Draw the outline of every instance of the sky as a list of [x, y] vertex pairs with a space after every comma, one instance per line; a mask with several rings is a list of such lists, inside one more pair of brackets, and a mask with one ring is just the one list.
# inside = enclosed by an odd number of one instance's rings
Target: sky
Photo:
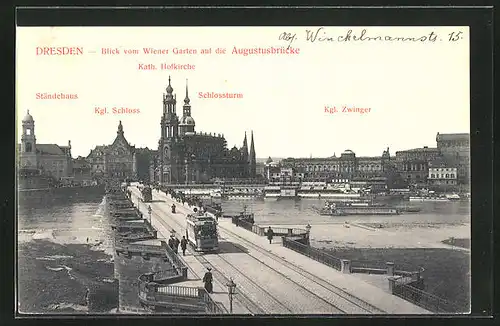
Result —
[[[22, 119], [28, 110], [34, 119], [37, 143], [66, 145], [71, 140], [73, 156], [87, 156], [96, 145], [111, 144], [116, 136], [117, 124], [122, 121], [126, 139], [137, 147], [157, 148], [160, 135], [160, 120], [163, 110], [162, 100], [170, 75], [172, 88], [177, 95], [177, 114], [181, 117], [187, 79], [192, 114], [198, 131], [224, 134], [229, 147], [242, 145], [244, 134], [253, 131], [257, 157], [327, 157], [351, 149], [359, 156], [378, 156], [389, 146], [391, 154], [399, 150], [435, 145], [436, 133], [468, 133], [470, 129], [469, 70], [469, 27], [325, 27], [321, 31], [337, 39], [349, 30], [359, 34], [365, 28], [369, 36], [418, 37], [432, 32], [439, 37], [436, 42], [335, 42], [307, 41], [306, 30], [316, 31], [318, 26], [306, 27], [17, 27], [16, 87], [17, 133], [20, 141]], [[232, 55], [233, 48], [286, 47], [290, 42], [278, 39], [284, 31], [296, 36], [290, 46], [301, 51], [294, 55]], [[50, 55], [37, 55], [37, 47], [83, 47], [83, 55], [72, 56]], [[199, 98], [198, 92], [241, 93], [242, 99]], [[37, 99], [36, 93], [54, 93], [77, 94], [78, 100]], [[194, 64], [195, 70], [160, 70], [161, 64]], [[342, 106], [371, 109], [368, 113], [342, 113]], [[118, 114], [110, 112], [113, 107], [134, 109], [140, 113]], [[144, 54], [143, 48], [168, 49], [168, 54]], [[462, 40], [448, 42], [448, 33], [461, 31]], [[173, 54], [174, 49], [196, 49], [198, 54]], [[120, 54], [102, 54], [102, 48], [118, 49]], [[94, 113], [96, 108], [108, 107], [108, 113], [103, 115]], [[154, 64], [158, 70], [139, 69], [140, 65]], [[337, 107], [337, 113], [325, 113], [325, 107]], [[139, 49], [141, 54], [124, 54], [128, 49]], [[216, 48], [226, 48], [226, 54], [215, 54]], [[212, 49], [211, 54], [201, 54], [201, 49]]]

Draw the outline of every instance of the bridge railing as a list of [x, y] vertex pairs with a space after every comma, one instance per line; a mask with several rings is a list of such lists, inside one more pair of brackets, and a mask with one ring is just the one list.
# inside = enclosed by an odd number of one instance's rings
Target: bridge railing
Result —
[[152, 301], [157, 303], [166, 305], [170, 304], [172, 298], [186, 298], [197, 299], [200, 305], [204, 306], [207, 312], [213, 314], [228, 314], [227, 310], [223, 306], [223, 305], [213, 300], [204, 288], [194, 287], [188, 287], [172, 285], [163, 285], [161, 284], [148, 282], [148, 279], [151, 279], [151, 276], [146, 275], [146, 277], [140, 277], [139, 288], [139, 298], [144, 301]]
[[392, 294], [402, 298], [432, 312], [439, 313], [457, 313], [466, 309], [460, 307], [456, 304], [448, 301], [432, 294], [419, 289], [404, 282], [403, 277], [393, 277], [389, 278], [389, 284]]
[[164, 248], [166, 250], [167, 256], [171, 263], [184, 278], [187, 278], [187, 274], [188, 268], [184, 262], [179, 256], [179, 255], [172, 250], [172, 248], [165, 243]]
[[333, 256], [318, 249], [312, 247], [287, 238], [285, 235], [282, 239], [282, 243], [284, 247], [288, 248], [311, 258], [326, 265], [334, 268], [340, 271], [342, 266], [341, 259]]

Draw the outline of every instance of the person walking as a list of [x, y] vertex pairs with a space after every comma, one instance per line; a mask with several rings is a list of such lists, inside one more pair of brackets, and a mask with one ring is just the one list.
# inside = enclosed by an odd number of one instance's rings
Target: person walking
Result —
[[274, 233], [274, 232], [270, 226], [269, 227], [267, 231], [267, 237], [269, 241], [269, 244], [271, 244], [273, 239]]
[[183, 255], [184, 257], [185, 255], [185, 254], [187, 247], [187, 240], [184, 235], [180, 243]]
[[172, 234], [169, 240], [168, 239], [168, 244], [171, 249], [174, 250], [175, 242], [173, 235]]
[[204, 285], [206, 290], [208, 293], [212, 293], [213, 291], [213, 286], [212, 282], [213, 278], [210, 267], [208, 267], [207, 270], [208, 270], [205, 274], [203, 278]]
[[180, 242], [178, 238], [176, 237], [174, 240], [174, 251], [177, 255], [178, 253], [178, 251]]

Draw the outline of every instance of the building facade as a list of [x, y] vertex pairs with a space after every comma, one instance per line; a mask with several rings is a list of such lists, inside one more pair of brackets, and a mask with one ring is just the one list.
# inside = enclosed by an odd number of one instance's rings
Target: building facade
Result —
[[[288, 158], [281, 161], [281, 165], [285, 167], [293, 167], [296, 175], [302, 176], [300, 182], [313, 182], [334, 183], [334, 180], [342, 180], [343, 184], [353, 182], [365, 185], [375, 184], [379, 184], [382, 179], [384, 183], [391, 177], [388, 174], [393, 172], [392, 163], [388, 147], [379, 157], [356, 157], [356, 155], [352, 150], [346, 149], [338, 158], [335, 154], [331, 157], [325, 158]], [[274, 173], [268, 174], [270, 178], [276, 176], [277, 170]]]
[[429, 163], [441, 155], [438, 148], [429, 148], [425, 145], [423, 148], [419, 148], [396, 152], [396, 164], [397, 170], [403, 180], [409, 185], [414, 185], [421, 186], [426, 185], [429, 173]]
[[163, 112], [160, 123], [161, 129], [161, 134], [158, 144], [158, 150], [156, 156], [151, 159], [151, 181], [163, 184], [196, 183], [202, 183], [217, 179], [256, 178], [256, 165], [254, 141], [252, 131], [250, 149], [248, 145], [246, 132], [241, 149], [235, 146], [231, 149], [227, 149], [227, 142], [222, 134], [203, 133], [195, 130], [195, 121], [191, 114], [191, 107], [187, 84], [183, 108], [182, 118], [178, 116], [176, 110], [177, 101], [169, 78], [169, 83], [163, 96]]
[[457, 183], [468, 185], [470, 182], [470, 135], [466, 133], [443, 134], [437, 133], [436, 138], [437, 147], [438, 149], [445, 159], [456, 162], [457, 173], [458, 173]]
[[452, 188], [458, 184], [458, 173], [457, 162], [450, 159], [446, 159], [443, 155], [430, 162], [429, 167], [429, 175], [428, 177], [429, 185], [434, 188]]
[[137, 172], [136, 151], [135, 146], [131, 146], [126, 139], [124, 135], [123, 126], [120, 120], [118, 127], [117, 135], [111, 145], [96, 146], [85, 159], [90, 163], [92, 175], [96, 177], [127, 179], [137, 179]]
[[43, 174], [54, 178], [59, 181], [64, 182], [71, 178], [72, 174], [71, 141], [68, 141], [68, 146], [62, 146], [55, 144], [38, 144], [36, 140], [35, 131], [35, 121], [28, 111], [22, 122], [22, 129], [21, 144], [18, 145], [18, 162], [20, 170], [26, 171], [31, 170], [35, 174]]

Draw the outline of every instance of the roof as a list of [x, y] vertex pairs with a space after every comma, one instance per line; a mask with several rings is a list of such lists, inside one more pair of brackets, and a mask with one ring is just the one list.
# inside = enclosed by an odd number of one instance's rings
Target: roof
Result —
[[75, 169], [82, 168], [90, 168], [90, 164], [85, 159], [81, 158], [78, 158], [73, 160], [73, 168], [77, 168]]
[[439, 150], [436, 148], [432, 148], [425, 147], [421, 148], [418, 148], [406, 150], [398, 151], [395, 153], [415, 152], [436, 152]]
[[470, 137], [469, 133], [458, 133], [442, 134], [438, 133], [436, 137], [436, 141], [442, 141], [461, 140], [468, 140], [471, 138]]
[[48, 155], [65, 155], [65, 154], [62, 149], [58, 145], [54, 144], [36, 144], [37, 152], [40, 152], [43, 156], [43, 154]]
[[25, 116], [22, 121], [23, 122], [34, 122], [33, 117], [29, 114], [29, 110], [27, 110], [27, 112]]

